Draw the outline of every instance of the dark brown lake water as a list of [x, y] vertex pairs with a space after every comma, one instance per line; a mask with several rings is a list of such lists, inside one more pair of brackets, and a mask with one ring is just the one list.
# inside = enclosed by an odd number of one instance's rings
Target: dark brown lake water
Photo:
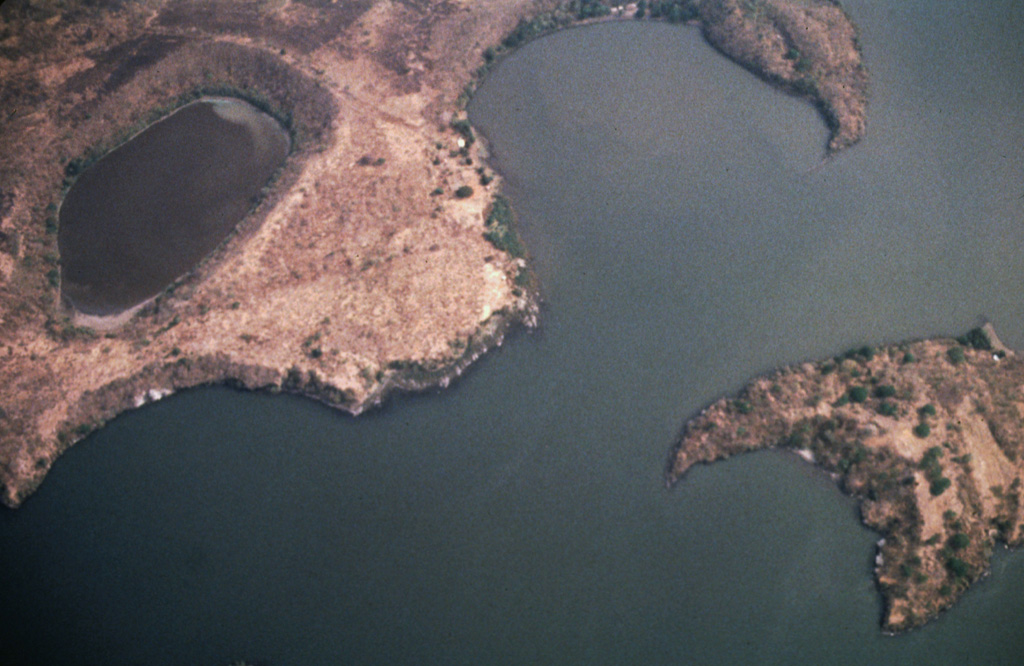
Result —
[[70, 190], [60, 208], [58, 240], [62, 264], [61, 292], [78, 310], [91, 314], [109, 314], [124, 310], [157, 294], [196, 265], [228, 235], [253, 206], [267, 182], [282, 163], [289, 150], [289, 137], [276, 120], [239, 100], [212, 99], [191, 103], [145, 130], [85, 170]]

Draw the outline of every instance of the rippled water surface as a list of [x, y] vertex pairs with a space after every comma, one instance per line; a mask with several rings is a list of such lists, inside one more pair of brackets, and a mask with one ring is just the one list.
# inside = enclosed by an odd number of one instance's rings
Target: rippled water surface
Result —
[[268, 664], [406, 663], [885, 664], [1021, 664], [1024, 655], [1024, 556], [999, 554], [991, 575], [932, 625], [895, 639], [878, 631], [881, 607], [870, 576], [877, 536], [859, 525], [855, 508], [826, 478], [793, 456], [765, 452], [694, 470], [671, 492], [661, 484], [666, 453], [683, 421], [720, 394], [779, 364], [828, 355], [854, 345], [963, 331], [987, 315], [1010, 345], [1024, 348], [1024, 257], [1024, 83], [1020, 74], [1024, 9], [1013, 2], [850, 2], [874, 81], [868, 139], [824, 164], [825, 129], [811, 107], [773, 91], [708, 48], [693, 28], [609, 23], [535, 41], [501, 64], [473, 102], [472, 119], [487, 135], [536, 263], [546, 301], [540, 331], [516, 336], [445, 393], [396, 399], [380, 411], [353, 420], [301, 399], [202, 388], [125, 415], [69, 452], [22, 510], [0, 512], [0, 617], [4, 641], [44, 664], [223, 664], [242, 657]]

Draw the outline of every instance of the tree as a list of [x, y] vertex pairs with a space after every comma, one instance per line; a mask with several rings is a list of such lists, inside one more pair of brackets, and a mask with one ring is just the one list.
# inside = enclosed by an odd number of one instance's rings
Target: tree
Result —
[[956, 533], [950, 538], [949, 543], [950, 548], [957, 551], [966, 548], [970, 543], [970, 537], [962, 533]]
[[874, 392], [876, 397], [881, 398], [887, 398], [895, 396], [896, 390], [894, 386], [890, 384], [884, 384], [876, 387]]
[[958, 578], [963, 578], [967, 577], [970, 571], [969, 567], [966, 562], [956, 557], [951, 557], [946, 561], [946, 566], [953, 575]]

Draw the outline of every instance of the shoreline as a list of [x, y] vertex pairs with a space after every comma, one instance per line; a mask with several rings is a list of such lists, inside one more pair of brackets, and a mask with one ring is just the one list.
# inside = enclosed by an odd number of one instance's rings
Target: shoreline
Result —
[[[377, 13], [350, 7], [296, 8], [288, 14], [269, 11], [256, 22], [218, 33], [218, 5], [201, 25], [171, 2], [109, 10], [83, 10], [70, 22], [55, 8], [45, 24], [33, 16], [0, 29], [20, 47], [20, 59], [0, 61], [12, 91], [43, 89], [32, 116], [13, 114], [0, 121], [0, 147], [21, 159], [0, 167], [0, 352], [6, 362], [0, 369], [0, 499], [13, 508], [30, 495], [61, 452], [122, 412], [192, 386], [220, 384], [301, 394], [354, 414], [381, 403], [390, 393], [447, 385], [516, 326], [536, 324], [536, 293], [517, 284], [522, 265], [483, 238], [490, 193], [486, 190], [461, 199], [451, 193], [476, 179], [473, 150], [449, 156], [458, 134], [437, 119], [438, 110], [453, 108], [459, 71], [467, 72], [476, 54], [461, 45], [469, 34], [500, 35], [529, 2], [514, 0], [493, 15], [468, 21], [447, 11], [433, 13], [426, 23], [397, 6]], [[295, 137], [283, 169], [256, 209], [200, 264], [157, 296], [111, 317], [95, 317], [61, 306], [47, 270], [58, 262], [55, 245], [57, 204], [79, 170], [205, 92], [262, 103]], [[354, 51], [329, 44], [367, 30], [380, 36], [399, 29], [420, 43], [412, 52], [370, 48]], [[449, 69], [431, 73], [416, 62], [438, 42]], [[32, 230], [48, 212], [47, 235], [36, 238]], [[316, 17], [323, 30], [293, 30]]]
[[[483, 142], [474, 145], [475, 131], [460, 112], [470, 92], [498, 59], [524, 43], [521, 27], [558, 18], [548, 31], [601, 20], [633, 20], [637, 5], [606, 19], [569, 16], [566, 3], [553, 0], [492, 0], [489, 12], [468, 12], [443, 2], [422, 12], [399, 5], [293, 7], [288, 13], [269, 8], [253, 22], [237, 21], [228, 2], [194, 16], [168, 0], [147, 5], [81, 10], [71, 19], [57, 7], [45, 11], [50, 18], [5, 16], [0, 25], [11, 58], [0, 58], [0, 73], [8, 82], [14, 111], [0, 119], [0, 149], [16, 158], [0, 167], [0, 355], [6, 355], [0, 379], [0, 501], [15, 507], [36, 488], [62, 451], [152, 392], [214, 383], [300, 393], [355, 414], [379, 404], [391, 393], [446, 385], [488, 349], [499, 344], [512, 325], [536, 326], [539, 293], [506, 203], [496, 217], [502, 180], [487, 164]], [[58, 204], [77, 173], [127, 139], [205, 93], [237, 97], [276, 117], [292, 134], [292, 152], [257, 206], [216, 249], [158, 296], [109, 320], [77, 313], [60, 303], [56, 241]], [[734, 6], [734, 0], [705, 0], [702, 10]], [[601, 0], [590, 0], [591, 9], [611, 6]]]
[[1024, 504], [1020, 501], [1024, 479], [1024, 429], [1018, 413], [1024, 403], [1012, 402], [1013, 388], [1024, 381], [1024, 359], [1001, 343], [989, 324], [957, 339], [939, 338], [856, 349], [829, 359], [786, 367], [755, 378], [736, 395], [719, 399], [688, 421], [667, 460], [665, 478], [668, 488], [679, 482], [691, 467], [762, 449], [788, 449], [830, 476], [842, 492], [857, 500], [862, 523], [880, 535], [874, 575], [884, 605], [883, 630], [896, 633], [921, 626], [955, 603], [970, 586], [987, 574], [993, 549], [999, 544], [1014, 548], [1024, 545]]
[[529, 42], [562, 30], [615, 21], [651, 21], [699, 28], [705, 43], [725, 58], [782, 92], [803, 99], [817, 110], [830, 134], [825, 157], [831, 157], [859, 142], [866, 132], [866, 109], [868, 101], [868, 74], [863, 62], [856, 26], [838, 2], [818, 0], [808, 4], [786, 0], [761, 0], [745, 3], [734, 0], [674, 0], [665, 4], [683, 8], [675, 19], [671, 13], [653, 15], [645, 2], [643, 15], [638, 2], [615, 3], [604, 0], [585, 0], [593, 12], [585, 18], [572, 15], [561, 1], [550, 10], [520, 20], [513, 32], [484, 51], [484, 63], [474, 71], [460, 98], [460, 106], [464, 106], [482, 80], [503, 58]]

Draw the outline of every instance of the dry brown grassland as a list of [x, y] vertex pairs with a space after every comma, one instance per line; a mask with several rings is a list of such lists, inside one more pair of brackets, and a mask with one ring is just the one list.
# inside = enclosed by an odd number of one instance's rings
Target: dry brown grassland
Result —
[[[499, 40], [521, 15], [538, 10], [532, 0], [355, 2], [151, 1], [66, 9], [67, 3], [6, 3], [0, 24], [0, 286], [0, 478], [5, 504], [16, 505], [35, 488], [62, 450], [120, 412], [171, 391], [206, 383], [230, 381], [249, 388], [301, 392], [356, 413], [375, 403], [390, 389], [444, 383], [502, 337], [512, 322], [532, 322], [537, 310], [532, 290], [522, 288], [524, 261], [498, 250], [483, 238], [485, 215], [500, 181], [480, 185], [481, 144], [461, 153], [449, 122], [460, 93], [484, 47]], [[73, 313], [59, 299], [55, 214], [69, 161], [103, 151], [196, 91], [230, 89], [261, 102], [294, 125], [295, 151], [255, 211], [201, 266], [123, 322], [99, 321]], [[462, 184], [474, 187], [473, 196], [461, 199], [452, 195]]]

